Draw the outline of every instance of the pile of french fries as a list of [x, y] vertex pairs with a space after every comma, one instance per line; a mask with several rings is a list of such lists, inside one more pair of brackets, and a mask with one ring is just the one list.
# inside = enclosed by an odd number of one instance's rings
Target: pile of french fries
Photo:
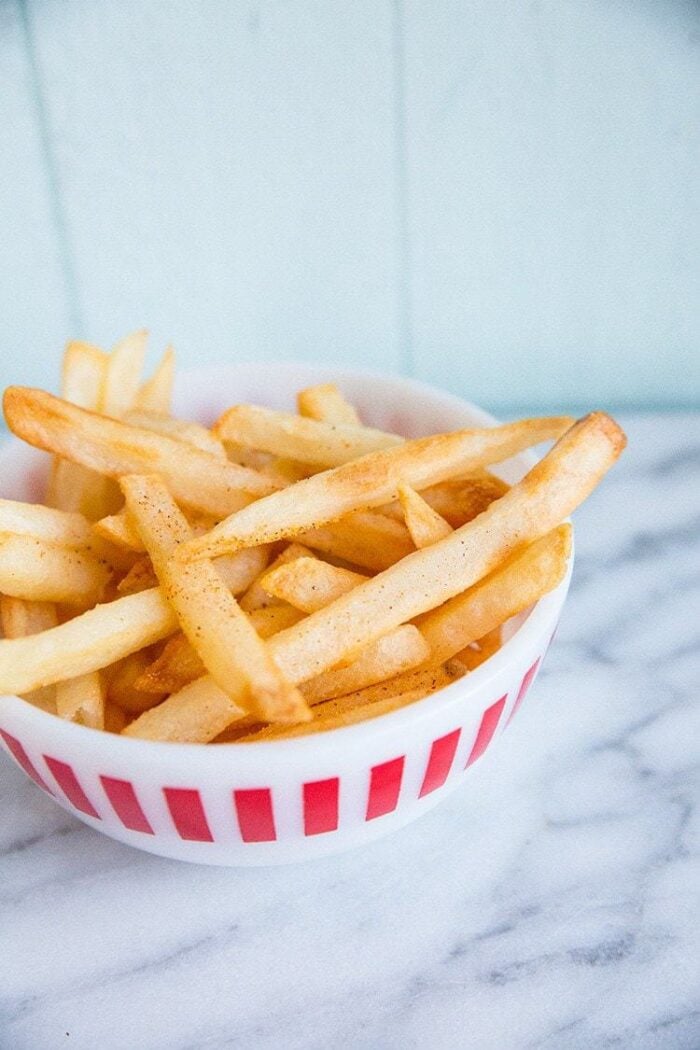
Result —
[[[68, 344], [63, 363], [61, 399], [36, 389], [10, 387], [4, 394], [4, 414], [11, 432], [53, 457], [44, 506], [0, 499], [0, 693], [14, 693], [60, 718], [135, 738], [181, 742], [254, 742], [341, 727], [415, 702], [474, 669], [499, 649], [502, 625], [558, 585], [567, 570], [572, 528], [563, 522], [615, 462], [626, 442], [618, 424], [601, 412], [576, 421], [566, 417], [529, 419], [492, 428], [468, 429], [410, 440], [363, 425], [356, 410], [331, 383], [299, 391], [296, 415], [249, 404], [230, 407], [211, 428], [175, 418], [170, 410], [175, 358], [169, 348], [148, 380], [142, 379], [147, 334], [138, 331], [107, 352], [81, 341]], [[522, 481], [510, 488], [488, 469], [545, 440], [556, 443]]]

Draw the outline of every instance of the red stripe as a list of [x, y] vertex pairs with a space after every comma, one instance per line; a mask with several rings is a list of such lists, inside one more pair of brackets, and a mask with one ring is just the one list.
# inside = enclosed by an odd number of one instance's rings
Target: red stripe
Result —
[[527, 693], [537, 672], [540, 662], [540, 658], [538, 658], [529, 669], [523, 678], [512, 710], [509, 717], [507, 725], [511, 722], [519, 708]]
[[206, 817], [199, 792], [195, 789], [163, 788], [165, 799], [177, 831], [182, 839], [191, 841], [214, 842]]
[[405, 760], [405, 756], [401, 756], [372, 768], [366, 814], [367, 821], [391, 812], [396, 808], [400, 791]]
[[304, 832], [307, 836], [338, 830], [339, 777], [319, 781], [304, 783], [303, 788]]
[[128, 781], [101, 775], [100, 779], [107, 796], [122, 824], [128, 829], [154, 835], [153, 830], [144, 813], [139, 802], [132, 784]]
[[494, 735], [507, 698], [506, 694], [484, 712], [474, 745], [467, 761], [466, 766], [471, 764], [483, 754], [489, 745]]
[[41, 788], [49, 794], [54, 795], [38, 772], [31, 761], [22, 745], [15, 737], [0, 729], [0, 733], [8, 749], [16, 761], [28, 776]]
[[451, 768], [461, 732], [459, 728], [438, 739], [433, 742], [419, 797], [423, 797], [442, 786], [446, 780]]
[[234, 790], [233, 794], [238, 823], [243, 842], [263, 842], [276, 840], [276, 832], [273, 812], [271, 792], [269, 788]]
[[70, 765], [44, 754], [44, 759], [49, 769], [69, 801], [75, 808], [96, 819], [101, 819], [100, 815], [89, 800], [77, 778], [73, 769]]

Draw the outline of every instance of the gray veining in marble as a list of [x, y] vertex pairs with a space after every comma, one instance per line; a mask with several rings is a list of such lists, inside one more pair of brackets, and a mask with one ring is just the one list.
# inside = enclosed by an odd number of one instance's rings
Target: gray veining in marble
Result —
[[238, 870], [198, 868], [141, 854], [110, 841], [64, 815], [4, 759], [0, 765], [0, 1044], [1, 1050], [234, 1048], [238, 1050], [419, 1050], [580, 1050], [613, 1046], [627, 1050], [696, 1050], [700, 1043], [700, 863], [698, 649], [700, 574], [700, 417], [628, 417], [630, 449], [621, 464], [577, 516], [577, 564], [570, 601], [543, 672], [511, 730], [458, 791], [418, 823], [362, 851], [286, 869]]

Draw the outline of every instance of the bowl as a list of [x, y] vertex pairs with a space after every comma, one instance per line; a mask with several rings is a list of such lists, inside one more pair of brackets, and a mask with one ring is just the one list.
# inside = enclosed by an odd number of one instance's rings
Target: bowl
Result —
[[[351, 726], [309, 736], [245, 745], [197, 745], [140, 741], [97, 731], [53, 717], [14, 696], [0, 697], [0, 738], [6, 751], [42, 791], [93, 829], [147, 852], [193, 862], [233, 866], [287, 863], [333, 853], [369, 842], [416, 819], [461, 785], [477, 761], [491, 760], [497, 742], [523, 704], [553, 636], [568, 589], [570, 570], [560, 586], [507, 625], [501, 649], [477, 669], [444, 689], [403, 709]], [[497, 421], [480, 409], [448, 393], [411, 380], [370, 373], [297, 364], [239, 365], [182, 374], [176, 394], [176, 412], [208, 423], [230, 403], [248, 401], [289, 409], [298, 388], [335, 379], [372, 426], [415, 436], [473, 425], [492, 425]], [[38, 499], [48, 463], [46, 455], [11, 440], [0, 452], [3, 497]], [[508, 481], [516, 481], [534, 461], [528, 453], [500, 466], [498, 472]]]

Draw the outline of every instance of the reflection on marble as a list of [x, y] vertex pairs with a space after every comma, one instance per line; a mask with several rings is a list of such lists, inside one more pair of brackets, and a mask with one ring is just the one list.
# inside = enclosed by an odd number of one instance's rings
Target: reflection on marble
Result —
[[640, 1050], [695, 1050], [700, 1044], [700, 861], [698, 657], [700, 418], [627, 418], [631, 447], [624, 460], [577, 516], [577, 562], [571, 598], [542, 674], [512, 728], [458, 791], [416, 824], [362, 851], [286, 869], [238, 870], [199, 868], [140, 854], [88, 830], [53, 805], [4, 759], [0, 765], [0, 1046], [3, 1050], [240, 1048], [244, 1050], [365, 1050], [477, 1048], [481, 1050], [578, 1050], [611, 1046]]

